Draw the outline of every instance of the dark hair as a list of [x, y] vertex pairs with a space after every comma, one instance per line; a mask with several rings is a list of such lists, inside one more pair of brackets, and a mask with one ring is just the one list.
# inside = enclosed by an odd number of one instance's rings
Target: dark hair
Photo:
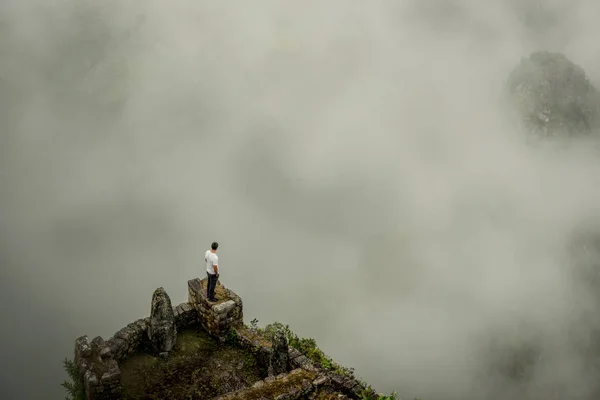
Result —
[[217, 250], [217, 249], [219, 245], [217, 242], [213, 242], [211, 245], [211, 249], [213, 250]]

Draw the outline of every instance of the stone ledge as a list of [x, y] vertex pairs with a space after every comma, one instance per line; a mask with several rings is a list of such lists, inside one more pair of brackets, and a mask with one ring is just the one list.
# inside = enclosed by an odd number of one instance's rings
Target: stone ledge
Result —
[[201, 279], [197, 278], [188, 281], [188, 301], [192, 308], [196, 310], [198, 315], [201, 326], [210, 334], [222, 342], [226, 340], [228, 334], [231, 329], [236, 327], [243, 326], [243, 308], [241, 299], [237, 294], [218, 283], [216, 290], [216, 295], [220, 299], [217, 303], [208, 301], [206, 294], [207, 278]]
[[266, 378], [266, 379], [257, 382], [251, 387], [213, 398], [212, 400], [230, 400], [259, 399], [294, 400], [304, 398], [312, 393], [317, 388], [312, 383], [317, 377], [315, 373], [309, 372], [302, 369], [295, 369], [288, 373]]

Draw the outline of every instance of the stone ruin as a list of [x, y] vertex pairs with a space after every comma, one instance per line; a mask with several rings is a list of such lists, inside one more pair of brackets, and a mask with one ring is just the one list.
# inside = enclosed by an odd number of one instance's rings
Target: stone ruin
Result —
[[364, 386], [354, 379], [325, 370], [313, 363], [296, 349], [289, 347], [285, 333], [278, 331], [271, 342], [258, 336], [243, 324], [242, 300], [239, 296], [219, 283], [222, 301], [213, 304], [206, 297], [206, 279], [196, 279], [188, 281], [188, 302], [172, 307], [170, 299], [164, 288], [160, 287], [153, 293], [150, 317], [137, 320], [127, 325], [105, 341], [99, 336], [89, 341], [87, 334], [75, 340], [74, 360], [83, 378], [86, 400], [118, 400], [122, 398], [121, 375], [119, 364], [135, 352], [147, 348], [161, 357], [168, 357], [177, 340], [177, 332], [191, 326], [200, 326], [220, 342], [226, 342], [228, 332], [234, 330], [238, 339], [238, 345], [252, 353], [261, 369], [265, 371], [264, 378], [251, 387], [219, 396], [218, 400], [254, 398], [270, 398], [271, 395], [257, 394], [268, 389], [271, 394], [276, 393], [275, 399], [286, 400], [315, 397], [318, 390], [341, 399], [360, 399], [360, 393], [365, 390]]

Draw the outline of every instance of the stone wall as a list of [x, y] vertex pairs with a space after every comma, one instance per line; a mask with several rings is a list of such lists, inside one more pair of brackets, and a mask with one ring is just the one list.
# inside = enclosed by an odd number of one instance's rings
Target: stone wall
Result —
[[[109, 339], [105, 341], [99, 336], [89, 342], [88, 336], [81, 336], [75, 342], [75, 361], [83, 378], [87, 400], [118, 400], [121, 396], [121, 387], [120, 378], [121, 374], [118, 363], [142, 348], [146, 347], [149, 343], [148, 336], [149, 316], [131, 323], [119, 330]], [[173, 308], [175, 324], [178, 330], [198, 323], [198, 313], [189, 303], [183, 303]]]
[[[343, 378], [336, 374], [309, 367], [306, 364], [304, 368], [295, 368], [288, 373], [283, 373], [276, 376], [270, 376], [256, 383], [251, 387], [217, 397], [211, 400], [236, 400], [259, 399], [289, 400], [334, 398], [340, 400], [361, 399], [362, 386], [352, 379]], [[366, 394], [377, 398], [376, 392], [372, 391]]]
[[[242, 398], [253, 395], [264, 385], [272, 385], [276, 376], [278, 387], [280, 391], [281, 399], [309, 398], [308, 394], [315, 393], [319, 390], [338, 395], [342, 395], [349, 399], [360, 399], [361, 392], [367, 389], [358, 380], [325, 369], [314, 363], [297, 349], [285, 346], [284, 348], [287, 353], [287, 357], [282, 357], [274, 348], [273, 344], [245, 326], [236, 328], [239, 345], [251, 351], [256, 358], [259, 365], [268, 371], [264, 380], [256, 383], [253, 388], [249, 388], [234, 394], [230, 394], [220, 397], [220, 400]], [[310, 373], [299, 382], [298, 376], [288, 380], [289, 370], [296, 374], [301, 370]], [[274, 367], [274, 360], [280, 360], [283, 358], [287, 359], [287, 370], [278, 369]], [[270, 391], [275, 389], [266, 387], [260, 390]], [[369, 391], [370, 395], [375, 396], [375, 391]], [[308, 384], [304, 381], [310, 377]]]
[[215, 303], [208, 301], [206, 292], [207, 278], [201, 279], [198, 278], [188, 281], [188, 303], [199, 313], [199, 320], [203, 328], [210, 334], [222, 342], [226, 341], [229, 332], [231, 328], [238, 327], [243, 325], [243, 307], [241, 298], [232, 291], [226, 288], [218, 282], [217, 287], [215, 291], [219, 301]]
[[143, 318], [129, 324], [118, 331], [110, 338], [106, 342], [116, 361], [120, 361], [134, 353], [143, 345], [147, 344], [147, 333], [149, 322], [149, 318]]
[[[291, 368], [288, 352], [287, 340], [285, 344], [285, 348], [278, 351], [274, 347], [272, 343], [259, 336], [244, 326], [235, 328], [237, 341], [239, 346], [251, 352], [255, 358], [260, 369], [263, 377], [277, 375], [288, 372]], [[284, 366], [278, 365], [277, 360], [284, 358], [286, 361]], [[283, 350], [286, 354], [281, 354]]]
[[[356, 379], [327, 370], [314, 363], [299, 351], [293, 348], [289, 348], [289, 355], [291, 368], [296, 369], [300, 368], [309, 371], [317, 372], [318, 376], [312, 384], [316, 387], [320, 387], [324, 390], [343, 394], [351, 399], [360, 399], [360, 393], [368, 389]], [[373, 397], [377, 398], [375, 391], [371, 390], [367, 393]]]
[[121, 395], [120, 372], [118, 365], [109, 347], [100, 336], [93, 339], [90, 344], [87, 336], [81, 336], [75, 340], [75, 362], [79, 370], [83, 377], [84, 388], [86, 393], [86, 399], [96, 399], [100, 400], [119, 399]]

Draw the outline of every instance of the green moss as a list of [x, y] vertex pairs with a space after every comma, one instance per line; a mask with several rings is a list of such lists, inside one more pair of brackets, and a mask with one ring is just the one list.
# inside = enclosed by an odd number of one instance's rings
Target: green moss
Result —
[[263, 346], [267, 347], [272, 345], [270, 341], [266, 339], [265, 335], [261, 331], [257, 329], [253, 329], [246, 326], [236, 327], [237, 335], [242, 335], [248, 339], [259, 343]]
[[[368, 394], [372, 389], [370, 385], [355, 376], [353, 368], [345, 367], [337, 363], [323, 352], [317, 345], [316, 341], [312, 338], [305, 338], [299, 337], [290, 329], [289, 325], [284, 325], [278, 321], [261, 328], [258, 327], [258, 320], [253, 319], [250, 326], [243, 327], [245, 331], [271, 341], [276, 331], [282, 329], [287, 338], [289, 345], [299, 351], [314, 363], [325, 369], [356, 380], [364, 388], [361, 400], [399, 400], [395, 391], [388, 395], [378, 394], [377, 397], [369, 397]], [[338, 398], [338, 393], [328, 389], [320, 390], [317, 393], [317, 399], [326, 400]]]
[[315, 339], [311, 338], [303, 338], [298, 336], [290, 329], [289, 325], [284, 325], [278, 322], [276, 322], [266, 326], [264, 329], [253, 329], [269, 340], [272, 340], [273, 336], [277, 330], [282, 329], [287, 338], [289, 345], [299, 351], [307, 357], [314, 363], [321, 366], [323, 368], [334, 372], [341, 375], [355, 379], [353, 368], [345, 367], [337, 363], [330, 357], [325, 354], [317, 345]]
[[130, 357], [120, 365], [124, 399], [201, 399], [213, 397], [250, 386], [260, 379], [256, 361], [250, 352], [231, 346], [220, 344], [201, 329], [189, 329], [179, 333], [176, 347], [166, 360], [141, 352]]

